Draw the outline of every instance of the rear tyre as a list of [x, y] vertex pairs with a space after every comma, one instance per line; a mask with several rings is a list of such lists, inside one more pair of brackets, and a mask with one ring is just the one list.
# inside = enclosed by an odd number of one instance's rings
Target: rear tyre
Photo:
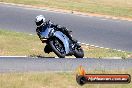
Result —
[[65, 48], [61, 40], [55, 37], [56, 38], [54, 38], [49, 41], [49, 45], [50, 45], [53, 51], [57, 56], [61, 58], [65, 58], [66, 55]]

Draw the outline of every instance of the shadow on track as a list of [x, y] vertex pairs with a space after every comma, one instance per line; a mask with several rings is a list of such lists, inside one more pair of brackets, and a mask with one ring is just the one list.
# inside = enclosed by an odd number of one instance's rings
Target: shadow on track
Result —
[[50, 57], [39, 55], [30, 55], [30, 57], [35, 58], [56, 58], [54, 57]]

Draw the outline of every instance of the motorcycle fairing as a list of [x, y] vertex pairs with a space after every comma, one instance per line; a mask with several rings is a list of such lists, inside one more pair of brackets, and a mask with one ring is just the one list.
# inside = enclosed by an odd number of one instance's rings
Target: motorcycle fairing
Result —
[[42, 31], [40, 35], [41, 35], [41, 38], [49, 38], [49, 33], [50, 35], [51, 30], [53, 30], [53, 28], [49, 28], [47, 27], [46, 29]]

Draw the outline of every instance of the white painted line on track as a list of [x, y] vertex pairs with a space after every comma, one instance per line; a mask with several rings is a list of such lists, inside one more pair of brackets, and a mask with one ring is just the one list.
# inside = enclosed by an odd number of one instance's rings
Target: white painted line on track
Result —
[[114, 49], [112, 50], [116, 50], [118, 49]]
[[99, 48], [99, 46], [94, 46], [97, 48]]
[[117, 21], [113, 21], [116, 22], [122, 22], [119, 20], [115, 20]]
[[28, 35], [32, 35], [34, 34], [30, 34]]
[[[56, 71], [58, 70], [53, 71], [49, 70], [50, 71], [45, 71], [43, 72], [42, 70], [43, 73], [60, 73], [64, 72], [69, 73], [73, 73], [74, 71], [75, 70], [71, 71], [64, 71], [66, 70], [62, 71], [64, 70]], [[38, 72], [41, 73], [41, 71], [38, 71]], [[32, 72], [35, 72], [34, 71], [29, 71]], [[37, 71], [35, 71], [36, 73]]]
[[121, 51], [123, 50], [116, 50], [120, 52]]
[[[89, 46], [97, 48], [105, 49], [109, 50], [110, 48], [107, 47], [107, 48], [94, 45], [84, 43], [78, 42], [79, 43], [83, 45]], [[126, 51], [115, 49], [111, 49], [113, 50], [121, 52], [124, 52], [122, 53], [126, 52]]]
[[103, 48], [105, 47], [101, 47], [99, 48]]
[[89, 46], [94, 47], [96, 45], [91, 45]]
[[124, 53], [126, 51], [121, 51]]
[[85, 43], [80, 43], [83, 44], [85, 45]]
[[29, 57], [27, 56], [0, 56], [1, 57]]
[[109, 48], [104, 48], [107, 49], [111, 49]]
[[86, 44], [86, 46], [89, 46], [91, 44]]
[[100, 19], [103, 20], [109, 20], [107, 19]]

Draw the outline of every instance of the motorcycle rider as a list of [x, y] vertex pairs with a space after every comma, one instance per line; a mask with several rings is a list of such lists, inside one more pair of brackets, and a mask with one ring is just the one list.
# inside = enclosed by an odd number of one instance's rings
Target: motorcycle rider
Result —
[[51, 22], [50, 20], [48, 21], [46, 21], [45, 17], [43, 15], [39, 15], [37, 16], [36, 17], [35, 22], [37, 26], [36, 30], [37, 34], [41, 40], [40, 32], [41, 33], [42, 32], [44, 28], [43, 28], [44, 26], [46, 30], [47, 27], [55, 28], [53, 29], [60, 31], [66, 35], [66, 37], [67, 35], [69, 39], [73, 41], [73, 43], [77, 45], [79, 48], [80, 46], [81, 45], [77, 44], [77, 40], [73, 39], [71, 34], [69, 33], [73, 31], [68, 30], [66, 27], [61, 27], [60, 25], [56, 25]]

